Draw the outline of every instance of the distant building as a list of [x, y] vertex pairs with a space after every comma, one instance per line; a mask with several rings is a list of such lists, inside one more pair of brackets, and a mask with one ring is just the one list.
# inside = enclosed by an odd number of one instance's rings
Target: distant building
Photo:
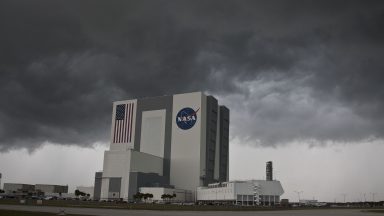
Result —
[[279, 181], [253, 180], [247, 181], [233, 181], [211, 184], [206, 187], [199, 187], [197, 190], [197, 201], [205, 203], [219, 202], [222, 203], [228, 203], [240, 205], [262, 205], [266, 206], [275, 205], [280, 202], [280, 197], [284, 192], [281, 184]]
[[94, 199], [94, 187], [92, 186], [77, 186], [76, 189], [86, 194], [86, 195], [89, 194], [89, 198], [92, 199]]
[[[176, 202], [189, 202], [193, 200], [192, 193], [192, 191], [185, 190], [181, 189], [170, 188], [156, 187], [142, 187], [138, 189], [140, 193], [148, 193], [153, 195], [153, 197], [150, 201], [157, 202], [167, 201]], [[160, 198], [165, 194], [171, 195], [175, 195], [175, 197], [166, 199], [164, 199]]]
[[35, 187], [35, 191], [44, 193], [45, 194], [55, 194], [68, 193], [68, 185], [58, 185], [40, 184], [36, 184]]
[[281, 199], [280, 204], [282, 207], [289, 207], [289, 199]]
[[259, 205], [268, 206], [275, 205], [280, 203], [280, 197], [284, 192], [284, 191], [280, 182], [273, 179], [273, 174], [272, 161], [268, 161], [266, 164], [266, 180], [259, 180], [237, 181], [221, 182], [207, 185], [209, 187], [199, 187], [197, 190], [197, 201], [205, 203], [230, 203], [238, 205]]
[[26, 184], [14, 183], [4, 183], [4, 189], [5, 193], [10, 194], [16, 194], [27, 193], [31, 193], [35, 191], [35, 185]]
[[5, 193], [9, 194], [20, 195], [26, 195], [30, 194], [37, 195], [56, 195], [54, 196], [61, 194], [68, 193], [68, 186], [58, 185], [39, 184], [33, 185], [29, 184], [9, 183], [4, 183], [4, 189]]
[[312, 206], [317, 205], [318, 201], [319, 200], [304, 199], [300, 199], [299, 202], [300, 205], [308, 206]]
[[273, 168], [272, 161], [268, 161], [266, 164], [266, 180], [268, 181], [272, 181], [273, 179]]

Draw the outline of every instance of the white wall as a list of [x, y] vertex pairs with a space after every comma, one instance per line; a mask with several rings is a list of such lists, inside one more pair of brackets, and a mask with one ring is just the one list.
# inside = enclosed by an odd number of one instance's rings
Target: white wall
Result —
[[281, 183], [278, 181], [253, 180], [252, 180], [247, 181], [240, 181], [228, 182], [226, 187], [217, 187], [215, 188], [201, 187], [197, 189], [197, 200], [236, 200], [236, 195], [254, 195], [254, 183], [260, 186], [259, 194], [262, 195], [277, 196], [281, 196], [284, 192], [282, 188]]
[[92, 186], [77, 186], [76, 189], [87, 194], [90, 194], [90, 199], [93, 199], [94, 193], [94, 187]]
[[248, 182], [238, 182], [234, 183], [235, 191], [236, 194], [245, 195], [252, 195], [254, 194], [254, 190], [252, 182], [246, 181]]
[[166, 113], [165, 109], [161, 109], [163, 110], [143, 111], [142, 114], [141, 132], [140, 147], [140, 151], [160, 157], [164, 158], [164, 151], [165, 131], [165, 127]]
[[285, 193], [284, 192], [283, 188], [280, 182], [280, 181], [273, 180], [275, 181], [257, 180], [253, 180], [253, 182], [258, 183], [256, 184], [260, 185], [260, 190], [261, 194], [265, 195], [269, 195], [280, 196]]
[[163, 159], [152, 155], [132, 150], [128, 151], [105, 151], [104, 160], [103, 174], [101, 194], [101, 199], [112, 198], [108, 192], [109, 184], [109, 178], [117, 177], [121, 177], [121, 184], [120, 197], [128, 200], [128, 196], [129, 176], [130, 172], [158, 173], [159, 175], [163, 175]]
[[101, 194], [101, 199], [105, 199], [109, 197], [108, 196], [109, 180], [106, 178], [117, 177], [121, 177], [121, 189], [120, 193], [122, 198], [128, 198], [129, 171], [131, 160], [130, 161], [131, 155], [131, 151], [105, 151], [104, 157], [103, 174]]
[[226, 187], [212, 188], [199, 188], [197, 191], [197, 200], [235, 200], [236, 198], [233, 184], [231, 184]]
[[193, 201], [192, 196], [192, 192], [187, 190], [177, 189], [168, 188], [156, 187], [142, 187], [138, 190], [142, 193], [148, 193], [153, 194], [152, 202], [153, 201], [162, 201], [161, 196], [164, 194], [169, 194], [171, 195], [176, 194], [176, 197], [171, 199], [170, 201], [175, 202], [189, 202]]
[[102, 184], [101, 189], [100, 200], [104, 200], [108, 199], [108, 195], [109, 183], [109, 178], [102, 178], [101, 186]]
[[[195, 191], [200, 184], [201, 164], [201, 145], [205, 146], [205, 137], [202, 137], [202, 131], [206, 132], [202, 128], [202, 116], [206, 110], [205, 104], [203, 104], [205, 97], [200, 91], [196, 93], [180, 94], [173, 96], [172, 128], [171, 158], [170, 175], [170, 184], [180, 188]], [[196, 110], [200, 109], [197, 113], [197, 120], [194, 126], [187, 130], [183, 130], [178, 127], [176, 123], [176, 117], [178, 112], [182, 109], [188, 107]], [[204, 157], [205, 155], [205, 147], [204, 148]], [[201, 142], [204, 142], [202, 145]]]
[[[117, 101], [113, 103], [113, 108], [111, 126], [110, 151], [105, 151], [104, 155], [103, 172], [103, 176], [101, 190], [101, 199], [107, 199], [109, 196], [108, 192], [109, 186], [109, 178], [116, 177], [121, 177], [121, 186], [120, 197], [127, 199], [128, 197], [129, 173], [131, 161], [131, 151], [134, 147], [135, 133], [136, 117], [137, 103], [137, 99], [131, 100]], [[126, 143], [113, 143], [114, 129], [115, 125], [116, 105], [121, 104], [127, 104], [132, 103], [134, 104], [132, 116], [131, 135], [131, 139]]]
[[131, 151], [131, 156], [130, 171], [133, 172], [154, 173], [156, 173], [162, 176], [163, 174], [163, 159], [150, 154], [142, 153], [144, 152]]

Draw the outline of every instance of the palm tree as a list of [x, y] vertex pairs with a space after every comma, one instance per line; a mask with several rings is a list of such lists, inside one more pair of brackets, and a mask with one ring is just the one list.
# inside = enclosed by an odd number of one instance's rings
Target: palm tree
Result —
[[169, 198], [170, 200], [173, 196], [169, 194], [164, 194], [160, 197], [164, 200], [164, 199], [167, 200], [167, 198], [169, 202]]
[[151, 200], [152, 200], [154, 196], [152, 195], [154, 194], [150, 194], [148, 195]]
[[144, 198], [144, 194], [139, 192], [137, 192], [134, 196], [133, 194], [133, 198], [136, 200], [142, 200]]
[[[145, 201], [146, 204], [147, 199], [150, 198], [151, 194], [147, 193], [146, 193], [142, 195], [144, 196], [143, 197]], [[153, 198], [153, 195], [152, 196]]]

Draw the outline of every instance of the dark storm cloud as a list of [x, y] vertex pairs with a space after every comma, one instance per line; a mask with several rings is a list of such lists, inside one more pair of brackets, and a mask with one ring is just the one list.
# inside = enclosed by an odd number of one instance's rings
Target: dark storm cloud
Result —
[[297, 140], [330, 141], [359, 141], [369, 139], [383, 138], [384, 132], [383, 76], [384, 8], [381, 1], [184, 1], [0, 1], [0, 97], [0, 151], [16, 148], [34, 149], [46, 141], [62, 144], [90, 145], [94, 142], [108, 140], [111, 106], [112, 101], [135, 97], [151, 96], [203, 90], [219, 96], [232, 111], [232, 137], [264, 145], [274, 145]]

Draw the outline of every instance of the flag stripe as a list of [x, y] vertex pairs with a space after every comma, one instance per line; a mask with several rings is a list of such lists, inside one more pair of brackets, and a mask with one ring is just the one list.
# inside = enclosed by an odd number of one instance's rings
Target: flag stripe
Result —
[[113, 133], [113, 138], [112, 142], [115, 143], [128, 143], [132, 142], [133, 115], [134, 107], [134, 103], [129, 103], [125, 104], [120, 104], [116, 105], [115, 110], [114, 126]]
[[123, 122], [124, 126], [123, 140], [124, 144], [126, 142], [125, 139], [126, 141], [127, 130], [126, 132], [127, 126], [127, 112], [128, 108], [127, 110], [127, 104], [126, 106], [124, 120], [124, 124]]
[[119, 121], [120, 125], [120, 132], [119, 139], [119, 143], [122, 143], [123, 139], [122, 141], [123, 135], [124, 129], [123, 131], [124, 127], [123, 129], [124, 124], [124, 120], [120, 120], [122, 121]]
[[[130, 120], [130, 129], [132, 126], [132, 117], [134, 104], [133, 103], [131, 107]], [[130, 130], [130, 133], [129, 142], [131, 142], [132, 134], [132, 130]]]
[[113, 143], [117, 142], [116, 141], [116, 124], [117, 124], [115, 119], [114, 126], [114, 128], [113, 135], [114, 133], [113, 138]]
[[130, 104], [127, 104], [126, 114], [125, 125], [125, 130], [124, 143], [127, 143], [127, 139], [129, 132], [129, 127], [128, 123], [129, 117], [129, 108]]
[[116, 142], [121, 143], [120, 139], [121, 141], [121, 130], [122, 132], [121, 124], [121, 120], [118, 121], [118, 127], [119, 125], [118, 130], [118, 141]]
[[127, 109], [128, 114], [127, 112], [127, 119], [128, 117], [126, 124], [127, 122], [127, 127], [128, 129], [127, 134], [126, 141], [128, 144], [129, 138], [129, 132], [131, 129], [129, 122], [130, 120], [130, 112], [131, 114], [130, 107], [132, 106], [130, 103]]

